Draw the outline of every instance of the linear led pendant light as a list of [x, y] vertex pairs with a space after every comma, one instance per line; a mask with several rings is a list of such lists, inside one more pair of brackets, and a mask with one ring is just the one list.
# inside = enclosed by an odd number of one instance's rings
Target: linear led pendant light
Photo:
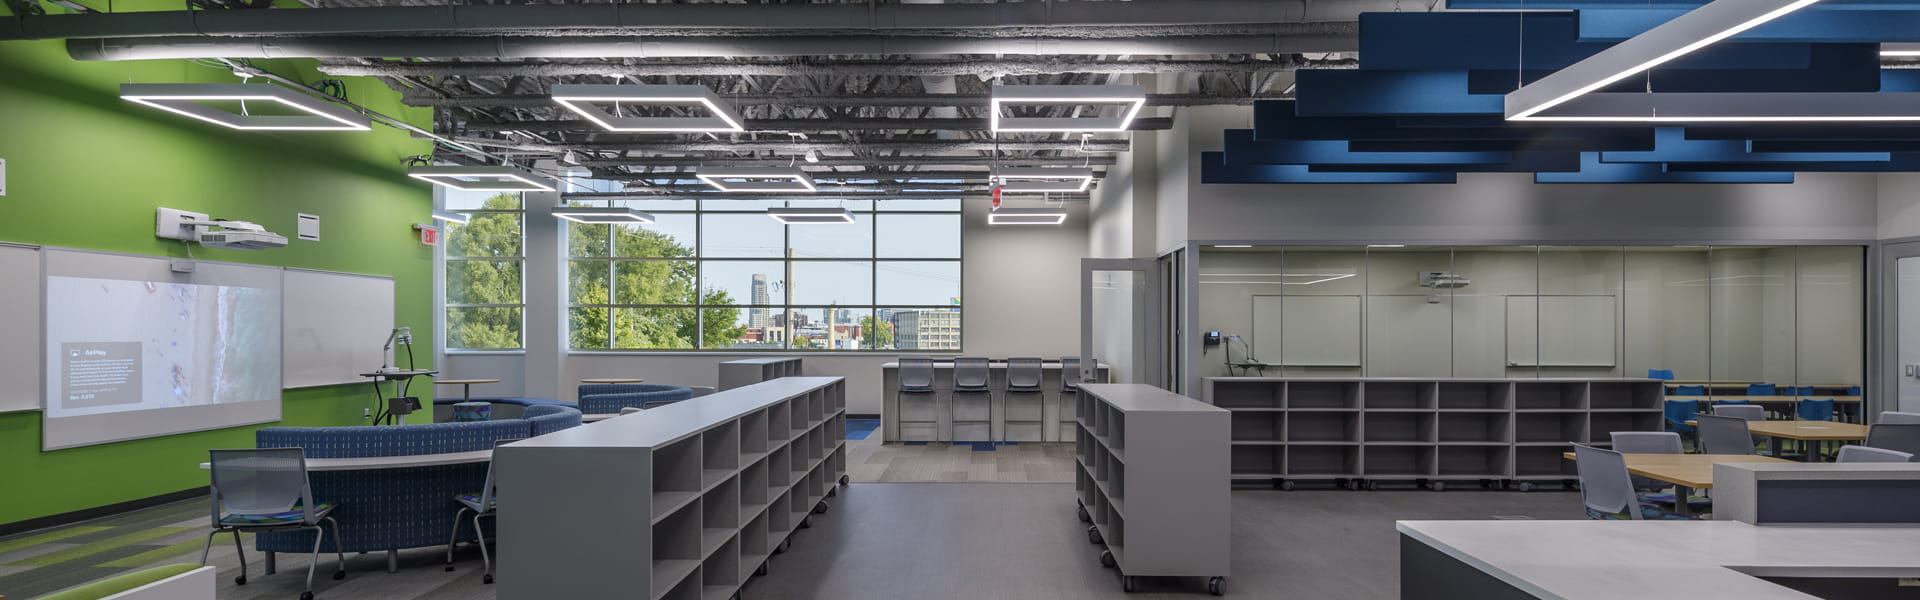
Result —
[[1001, 208], [990, 211], [988, 221], [990, 225], [1058, 225], [1064, 223], [1067, 217], [1065, 209], [1041, 208], [1022, 209], [1018, 208]]
[[[990, 106], [990, 127], [993, 132], [1111, 132], [1126, 131], [1143, 107], [1146, 97], [1145, 87], [1135, 85], [1033, 85], [1005, 86], [995, 85]], [[1002, 116], [1004, 107], [1029, 105], [1070, 106], [1101, 105], [1121, 105], [1121, 115], [1116, 117], [1024, 117]]]
[[651, 224], [656, 221], [654, 215], [623, 207], [563, 207], [555, 207], [551, 213], [557, 217], [571, 221], [583, 223], [616, 223]]
[[768, 216], [784, 224], [792, 225], [803, 224], [850, 224], [855, 222], [854, 215], [847, 209], [843, 207], [813, 207], [809, 208], [793, 207], [776, 207], [767, 209]]
[[1017, 167], [1000, 167], [992, 170], [990, 178], [1005, 193], [1080, 192], [1085, 192], [1090, 188], [1094, 178], [1093, 170], [1088, 168]]
[[471, 218], [469, 214], [437, 209], [432, 210], [432, 218], [439, 221], [460, 224], [465, 224], [469, 222]]
[[[120, 85], [120, 97], [126, 100], [192, 118], [239, 130], [272, 131], [368, 131], [372, 127], [368, 117], [355, 111], [270, 83], [253, 84], [239, 83], [130, 83]], [[265, 103], [306, 113], [298, 115], [261, 115], [236, 113], [204, 104], [210, 101], [239, 101], [244, 109], [247, 102]]]
[[798, 167], [698, 167], [695, 174], [697, 178], [723, 192], [814, 192], [818, 189], [810, 175]]
[[[556, 84], [551, 89], [552, 100], [609, 131], [634, 132], [699, 132], [744, 131], [743, 118], [708, 88], [698, 85], [594, 84]], [[672, 116], [632, 117], [608, 112], [595, 103], [606, 103], [663, 106], [703, 106], [710, 115], [681, 117]]]
[[1652, 122], [1751, 122], [1920, 120], [1909, 94], [1835, 93], [1702, 94], [1698, 93], [1599, 93], [1595, 91], [1819, 2], [1821, 0], [1716, 0], [1505, 95], [1505, 114], [1508, 121]]
[[496, 166], [413, 166], [408, 168], [408, 176], [452, 189], [467, 191], [552, 191], [556, 189], [551, 179], [524, 169], [508, 165]]

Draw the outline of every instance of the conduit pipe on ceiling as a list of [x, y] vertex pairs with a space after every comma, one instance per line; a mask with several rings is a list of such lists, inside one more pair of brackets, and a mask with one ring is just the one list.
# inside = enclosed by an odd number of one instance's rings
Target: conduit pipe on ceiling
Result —
[[987, 76], [1074, 73], [1237, 73], [1305, 68], [1324, 69], [1356, 69], [1358, 60], [1350, 58], [1310, 60], [1299, 54], [1277, 55], [1273, 60], [1128, 58], [1124, 60], [1077, 56], [1023, 56], [987, 58], [944, 58], [913, 60], [840, 59], [688, 58], [628, 64], [621, 62], [405, 62], [387, 60], [363, 62], [322, 62], [319, 71], [336, 76], [432, 77], [443, 76], [483, 77], [648, 76], [903, 76], [952, 75]]
[[260, 37], [177, 37], [72, 39], [67, 42], [70, 57], [80, 61], [103, 61], [214, 58], [218, 57], [250, 59], [380, 57], [525, 59], [532, 58], [652, 58], [851, 55], [1196, 55], [1289, 53], [1350, 51], [1358, 48], [1354, 36], [1317, 34], [1290, 35], [1263, 35], [1120, 38], [1115, 39], [902, 37], [872, 36], [776, 38], [734, 37], [693, 38], [681, 37], [352, 37], [300, 38]]
[[538, 31], [545, 35], [569, 35], [569, 31], [691, 34], [701, 30], [805, 32], [863, 32], [927, 30], [1037, 28], [1163, 27], [1260, 23], [1352, 23], [1363, 12], [1400, 10], [1401, 2], [1387, 0], [1138, 0], [1131, 2], [1037, 2], [982, 4], [671, 4], [459, 5], [451, 6], [138, 12], [0, 17], [0, 40], [115, 38], [119, 37], [349, 35], [384, 34], [427, 35], [472, 35]]

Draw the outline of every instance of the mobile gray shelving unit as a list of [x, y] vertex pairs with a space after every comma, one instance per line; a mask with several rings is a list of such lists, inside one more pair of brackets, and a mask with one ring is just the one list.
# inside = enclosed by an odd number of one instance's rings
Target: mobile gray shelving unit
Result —
[[802, 359], [769, 357], [725, 361], [718, 364], [718, 390], [729, 390], [784, 377], [797, 377], [802, 375]]
[[1374, 488], [1381, 482], [1408, 482], [1442, 491], [1449, 481], [1473, 481], [1487, 487], [1506, 484], [1527, 492], [1540, 482], [1557, 482], [1570, 486], [1577, 478], [1572, 463], [1561, 458], [1571, 442], [1608, 446], [1612, 431], [1662, 431], [1662, 382], [1642, 379], [1563, 379], [1205, 378], [1204, 395], [1207, 402], [1232, 412], [1232, 477], [1237, 480], [1269, 480], [1280, 489], [1291, 489], [1295, 481], [1330, 481], [1349, 489]]
[[1124, 591], [1135, 592], [1137, 576], [1205, 576], [1210, 593], [1224, 595], [1225, 577], [1229, 574], [1231, 538], [1229, 448], [1230, 412], [1153, 386], [1134, 384], [1081, 384], [1076, 437], [1077, 470], [1075, 480], [1080, 520], [1090, 522], [1089, 541], [1107, 546], [1099, 558], [1103, 565], [1120, 569]]
[[735, 597], [749, 576], [766, 573], [770, 555], [785, 552], [796, 529], [809, 526], [810, 514], [825, 513], [838, 485], [846, 485], [845, 386], [842, 377], [782, 378], [504, 445], [494, 453], [499, 487], [499, 597], [504, 600], [577, 599], [712, 600]]

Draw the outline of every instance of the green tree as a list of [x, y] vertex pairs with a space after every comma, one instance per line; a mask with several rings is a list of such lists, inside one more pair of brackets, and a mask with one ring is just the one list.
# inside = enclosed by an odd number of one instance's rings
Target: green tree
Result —
[[862, 316], [859, 321], [862, 332], [862, 349], [881, 349], [891, 347], [894, 343], [893, 325], [889, 322], [881, 321], [872, 316]]
[[[726, 306], [734, 302], [724, 290], [709, 290], [702, 304], [723, 306], [706, 310], [707, 326], [701, 330], [698, 311], [691, 307], [700, 295], [695, 262], [688, 260], [613, 260], [611, 273], [605, 260], [571, 260], [569, 272], [569, 295], [575, 305], [610, 304], [669, 305], [665, 307], [614, 308], [586, 306], [569, 311], [569, 335], [572, 348], [694, 348], [697, 339], [703, 347], [725, 347], [746, 329], [737, 323], [740, 309]], [[568, 250], [573, 258], [626, 258], [679, 259], [693, 256], [693, 251], [663, 233], [638, 227], [575, 223], [569, 225]]]
[[[448, 260], [446, 270], [446, 301], [450, 304], [520, 304], [522, 296], [522, 262], [515, 260]], [[464, 225], [449, 224], [446, 239], [446, 256], [482, 259], [495, 258], [506, 259], [522, 257], [522, 225], [519, 213], [476, 214]], [[447, 345], [452, 348], [515, 349], [522, 347], [521, 309], [510, 307], [456, 307], [447, 309]], [[519, 196], [510, 193], [493, 196], [483, 203], [482, 210], [516, 210], [520, 208]]]

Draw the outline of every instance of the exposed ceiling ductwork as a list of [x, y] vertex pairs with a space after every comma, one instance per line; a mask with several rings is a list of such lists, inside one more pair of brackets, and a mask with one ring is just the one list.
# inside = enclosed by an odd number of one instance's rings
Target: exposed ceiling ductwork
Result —
[[[895, 107], [936, 107], [932, 114], [933, 118], [957, 118], [956, 108], [987, 109], [991, 98], [988, 94], [958, 94], [947, 92], [916, 95], [861, 95], [751, 94], [727, 95], [726, 100], [736, 105], [749, 104], [801, 104], [824, 107], [888, 106]], [[548, 108], [555, 102], [549, 95], [487, 96], [473, 96], [453, 98], [433, 97], [416, 92], [404, 96], [404, 103], [411, 106], [434, 107]], [[1182, 106], [1249, 105], [1258, 100], [1287, 98], [1279, 95], [1258, 97], [1242, 95], [1210, 94], [1148, 94], [1145, 106]]]
[[[749, 119], [746, 123], [747, 129], [761, 131], [876, 131], [899, 130], [987, 130], [989, 125], [986, 118], [923, 119], [894, 118], [849, 118], [843, 119]], [[464, 125], [466, 131], [587, 132], [605, 131], [594, 123], [583, 120], [521, 120], [506, 122], [469, 122]], [[1172, 118], [1136, 118], [1130, 128], [1135, 131], [1169, 129], [1172, 125]]]
[[567, 77], [590, 76], [610, 77], [711, 76], [928, 76], [959, 75], [981, 77], [1043, 75], [1065, 73], [1111, 74], [1172, 73], [1221, 74], [1287, 70], [1299, 68], [1332, 69], [1357, 67], [1355, 59], [1310, 59], [1298, 54], [1284, 54], [1270, 60], [1240, 59], [1163, 59], [1152, 57], [972, 57], [961, 59], [764, 59], [758, 58], [724, 59], [707, 58], [648, 61], [464, 62], [425, 62], [370, 60], [347, 62], [337, 59], [322, 61], [321, 72], [337, 76], [423, 77], [428, 76], [487, 77]]

